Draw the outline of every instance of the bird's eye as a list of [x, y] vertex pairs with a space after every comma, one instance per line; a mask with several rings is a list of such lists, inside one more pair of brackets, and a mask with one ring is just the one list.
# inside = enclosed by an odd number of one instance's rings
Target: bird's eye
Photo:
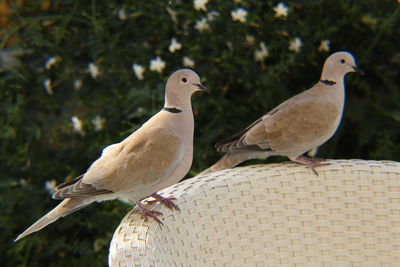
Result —
[[346, 61], [344, 59], [341, 59], [340, 61], [343, 65]]
[[186, 77], [182, 77], [181, 80], [181, 82], [185, 84], [186, 82], [187, 84], [187, 78]]

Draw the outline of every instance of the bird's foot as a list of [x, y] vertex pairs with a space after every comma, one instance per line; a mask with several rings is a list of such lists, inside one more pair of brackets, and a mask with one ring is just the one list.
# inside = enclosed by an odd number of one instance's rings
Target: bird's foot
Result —
[[179, 207], [172, 201], [177, 199], [173, 197], [166, 197], [166, 198], [161, 196], [161, 195], [155, 193], [150, 196], [156, 200], [147, 200], [146, 202], [150, 204], [152, 204], [158, 202], [164, 205], [168, 208], [172, 210], [175, 209], [179, 211], [180, 211]]
[[147, 222], [149, 217], [153, 219], [157, 222], [162, 225], [163, 224], [159, 218], [156, 216], [159, 216], [164, 215], [161, 212], [155, 211], [150, 210], [145, 207], [141, 202], [142, 201], [137, 201], [136, 204], [139, 209], [140, 210], [135, 210], [134, 213], [140, 214], [142, 218]]
[[315, 167], [326, 165], [328, 164], [324, 163], [320, 163], [326, 159], [320, 158], [309, 158], [304, 156], [300, 156], [293, 159], [292, 159], [293, 161], [298, 163], [303, 164], [310, 168], [316, 176], [318, 176], [318, 172], [315, 169]]

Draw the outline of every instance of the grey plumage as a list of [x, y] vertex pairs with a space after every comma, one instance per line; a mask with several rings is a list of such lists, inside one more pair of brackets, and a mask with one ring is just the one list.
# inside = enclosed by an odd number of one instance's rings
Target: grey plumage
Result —
[[[196, 73], [186, 68], [175, 72], [167, 79], [164, 108], [150, 119], [137, 130], [121, 142], [109, 146], [104, 149], [100, 158], [95, 161], [84, 174], [73, 180], [60, 185], [56, 189], [53, 198], [63, 200], [58, 206], [40, 219], [17, 237], [15, 241], [41, 229], [51, 223], [96, 201], [101, 201], [119, 198], [126, 198], [139, 205], [142, 216], [149, 217], [159, 221], [155, 216], [159, 214], [148, 210], [141, 204], [140, 200], [151, 195], [157, 197], [157, 201], [170, 207], [174, 207], [170, 199], [162, 197], [154, 193], [164, 188], [174, 184], [183, 178], [189, 170], [192, 163], [193, 153], [193, 143], [194, 121], [191, 104], [191, 95], [197, 91], [205, 90], [204, 86], [200, 84], [200, 79]], [[179, 110], [182, 112], [169, 112], [172, 110]]]
[[217, 151], [227, 153], [213, 165], [198, 175], [202, 175], [211, 172], [233, 167], [242, 162], [251, 159], [262, 159], [276, 155], [287, 156], [293, 161], [308, 165], [315, 172], [314, 167], [320, 165], [320, 159], [306, 158], [302, 154], [325, 143], [336, 131], [342, 117], [345, 95], [344, 76], [349, 72], [359, 71], [352, 55], [347, 52], [337, 52], [328, 57], [324, 65], [320, 81], [311, 88], [287, 100], [273, 109], [246, 128], [231, 137], [217, 143], [216, 147]]

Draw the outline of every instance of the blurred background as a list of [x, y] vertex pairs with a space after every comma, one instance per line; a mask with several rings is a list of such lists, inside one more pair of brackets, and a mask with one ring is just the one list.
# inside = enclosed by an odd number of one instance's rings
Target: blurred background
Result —
[[[242, 0], [150, 1], [128, 0], [123, 1], [77, 0], [2, 0], [0, 6], [0, 258], [1, 266], [103, 266], [107, 264], [108, 247], [114, 231], [131, 206], [118, 201], [93, 204], [16, 243], [12, 243], [14, 238], [58, 203], [50, 197], [56, 184], [67, 181], [83, 173], [107, 145], [118, 142], [134, 131], [163, 106], [165, 81], [172, 71], [187, 66], [197, 71], [204, 85], [211, 89], [212, 95], [201, 94], [193, 96], [193, 106], [196, 122], [193, 165], [188, 177], [195, 175], [221, 157], [213, 148], [214, 143], [237, 132], [286, 99], [310, 87], [318, 81], [324, 61], [332, 52], [345, 50], [353, 53], [365, 75], [350, 74], [346, 76], [346, 104], [341, 125], [335, 136], [318, 150], [317, 157], [347, 159], [400, 160], [400, 2], [392, 0], [352, 0], [278, 1]], [[252, 161], [248, 163], [284, 161], [288, 159], [275, 157], [262, 161]]]

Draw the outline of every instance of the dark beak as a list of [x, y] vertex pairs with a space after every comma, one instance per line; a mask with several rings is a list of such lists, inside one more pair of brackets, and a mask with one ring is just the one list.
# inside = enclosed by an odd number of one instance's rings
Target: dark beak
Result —
[[208, 93], [210, 93], [210, 90], [208, 88], [201, 84], [195, 84], [198, 88], [199, 90], [204, 91]]
[[361, 69], [356, 66], [354, 66], [352, 67], [354, 71], [362, 75], [364, 75], [364, 73]]

